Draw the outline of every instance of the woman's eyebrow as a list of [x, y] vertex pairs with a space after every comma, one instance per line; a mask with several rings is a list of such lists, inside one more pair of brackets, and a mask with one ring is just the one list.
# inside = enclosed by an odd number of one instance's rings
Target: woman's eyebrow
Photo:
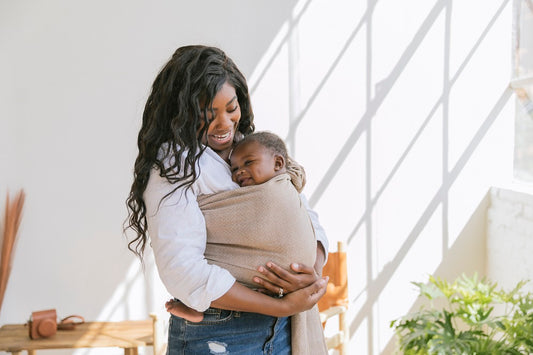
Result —
[[235, 96], [226, 104], [226, 108], [227, 107], [233, 103], [237, 98], [237, 96]]
[[[231, 100], [227, 102], [225, 106], [226, 107], [230, 106], [236, 99], [237, 101], [237, 96], [235, 96], [231, 99], [229, 99]], [[211, 110], [215, 111], [219, 110], [217, 108], [212, 108]]]

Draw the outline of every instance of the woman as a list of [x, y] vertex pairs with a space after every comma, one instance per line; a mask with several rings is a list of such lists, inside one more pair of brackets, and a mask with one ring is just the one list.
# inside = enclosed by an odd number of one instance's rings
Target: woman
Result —
[[[287, 317], [311, 308], [325, 292], [326, 280], [319, 278], [312, 266], [294, 265], [292, 273], [268, 262], [270, 269], [262, 266], [259, 270], [265, 277], [254, 279], [258, 286], [286, 297], [274, 298], [239, 284], [227, 270], [208, 264], [204, 258], [206, 239], [205, 221], [197, 203], [197, 196], [234, 189], [239, 186], [232, 181], [228, 160], [234, 141], [254, 131], [253, 117], [246, 80], [231, 59], [217, 48], [201, 46], [186, 46], [178, 49], [156, 78], [144, 110], [142, 126], [138, 138], [139, 153], [135, 163], [134, 180], [127, 203], [130, 211], [129, 225], [138, 235], [129, 244], [129, 248], [142, 257], [149, 235], [160, 277], [170, 294], [188, 306], [204, 313], [204, 320], [199, 323], [191, 323], [177, 317], [171, 317], [169, 332], [169, 352], [204, 353], [222, 345], [226, 351], [250, 354], [272, 351], [277, 354], [290, 353], [290, 324]], [[323, 234], [318, 233], [317, 256], [315, 266], [319, 274], [324, 261], [328, 243]], [[209, 341], [216, 334], [218, 340], [214, 343]], [[316, 221], [315, 230], [322, 231]], [[310, 213], [312, 219], [316, 220], [316, 215]]]

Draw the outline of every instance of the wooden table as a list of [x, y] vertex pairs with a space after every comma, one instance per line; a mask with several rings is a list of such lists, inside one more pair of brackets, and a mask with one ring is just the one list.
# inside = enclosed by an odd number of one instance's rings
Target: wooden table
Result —
[[73, 330], [58, 330], [56, 335], [49, 338], [33, 340], [29, 338], [27, 325], [19, 324], [11, 324], [5, 325], [0, 328], [0, 351], [5, 351], [10, 352], [14, 355], [20, 355], [23, 350], [27, 351], [28, 355], [34, 355], [36, 350], [51, 349], [87, 348], [106, 347], [117, 347], [124, 348], [124, 355], [138, 355], [138, 346], [152, 346], [154, 343], [154, 325], [155, 319], [136, 321], [106, 322], [89, 322], [79, 325]]

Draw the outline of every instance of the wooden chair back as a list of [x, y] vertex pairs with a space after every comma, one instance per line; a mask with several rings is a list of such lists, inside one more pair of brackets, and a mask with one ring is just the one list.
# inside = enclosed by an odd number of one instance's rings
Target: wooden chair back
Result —
[[329, 280], [326, 293], [318, 303], [322, 324], [325, 327], [327, 321], [335, 316], [338, 316], [338, 331], [333, 334], [326, 337], [326, 342], [328, 349], [337, 349], [340, 355], [346, 355], [349, 336], [346, 318], [349, 303], [348, 292], [347, 255], [344, 242], [339, 241], [337, 245], [337, 251], [328, 253], [328, 261], [323, 270], [323, 276], [329, 276]]

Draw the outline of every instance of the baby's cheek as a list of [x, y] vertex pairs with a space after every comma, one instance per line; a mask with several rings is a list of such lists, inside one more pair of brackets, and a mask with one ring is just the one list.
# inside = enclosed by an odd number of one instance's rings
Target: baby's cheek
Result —
[[232, 176], [232, 181], [238, 184], [237, 178], [237, 174], [235, 173], [233, 173]]

